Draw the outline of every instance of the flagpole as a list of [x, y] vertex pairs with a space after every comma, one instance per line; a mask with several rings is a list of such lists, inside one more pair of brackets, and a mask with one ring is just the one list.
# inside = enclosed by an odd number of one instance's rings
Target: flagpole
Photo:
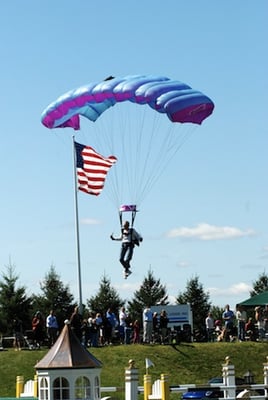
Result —
[[81, 277], [81, 271], [80, 250], [79, 228], [78, 206], [78, 201], [77, 194], [78, 190], [77, 183], [76, 162], [76, 161], [75, 139], [73, 135], [73, 158], [74, 188], [74, 193], [75, 215], [75, 219], [76, 241], [77, 262], [78, 282], [79, 304], [79, 311], [81, 315], [83, 312], [82, 292]]

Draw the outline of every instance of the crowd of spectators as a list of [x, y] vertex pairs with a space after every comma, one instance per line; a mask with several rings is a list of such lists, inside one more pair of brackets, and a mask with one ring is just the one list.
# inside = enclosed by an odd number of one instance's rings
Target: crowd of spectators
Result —
[[[84, 347], [97, 347], [116, 344], [140, 344], [165, 343], [168, 335], [168, 324], [169, 320], [166, 311], [162, 310], [160, 314], [152, 313], [150, 307], [145, 307], [141, 320], [131, 318], [125, 307], [121, 307], [118, 313], [110, 308], [104, 313], [89, 312], [82, 316], [77, 305], [75, 306], [72, 313], [67, 320], [70, 325], [71, 330]], [[52, 347], [56, 341], [61, 329], [59, 326], [54, 310], [50, 310], [46, 318], [39, 310], [34, 314], [32, 319], [31, 328], [23, 334], [22, 323], [17, 317], [13, 322], [13, 335], [14, 339], [13, 346], [15, 350], [19, 350], [26, 345], [32, 349], [39, 349], [42, 347]]]
[[214, 320], [212, 313], [210, 311], [205, 319], [206, 339], [208, 342], [221, 341], [233, 342], [234, 341], [257, 341], [265, 339], [268, 335], [268, 304], [264, 307], [258, 306], [254, 308], [254, 316], [248, 317], [245, 308], [238, 304], [235, 312], [231, 310], [229, 305], [227, 304], [221, 317], [221, 319]]
[[[146, 306], [143, 311], [141, 321], [132, 318], [123, 306], [117, 313], [109, 307], [105, 313], [99, 313], [89, 312], [86, 317], [81, 315], [77, 305], [68, 319], [71, 328], [74, 334], [84, 347], [96, 347], [117, 344], [137, 344], [141, 343], [146, 344], [152, 344], [154, 343], [165, 344], [170, 342], [170, 329], [168, 329], [169, 318], [164, 308], [161, 313], [153, 312], [149, 306]], [[255, 307], [253, 316], [248, 317], [245, 308], [238, 304], [236, 310], [232, 311], [227, 303], [220, 319], [215, 319], [210, 311], [205, 319], [205, 340], [209, 342], [222, 341], [227, 341], [229, 342], [238, 341], [242, 342], [247, 340], [256, 341], [268, 338], [268, 304], [264, 307]], [[50, 310], [47, 317], [43, 317], [41, 312], [37, 310], [32, 319], [31, 334], [27, 334], [28, 344], [31, 338], [31, 347], [37, 349], [43, 346], [52, 347], [57, 339], [60, 329], [54, 310]], [[15, 350], [21, 350], [23, 343], [26, 339], [22, 331], [22, 323], [17, 317], [13, 321], [13, 335], [14, 339], [13, 346]]]

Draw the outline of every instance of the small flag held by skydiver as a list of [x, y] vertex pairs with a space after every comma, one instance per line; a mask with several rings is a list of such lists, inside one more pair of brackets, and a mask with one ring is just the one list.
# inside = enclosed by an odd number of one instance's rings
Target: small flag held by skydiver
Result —
[[78, 185], [78, 189], [85, 192], [85, 193], [97, 196], [100, 194], [104, 186], [106, 176], [108, 172], [112, 165], [116, 163], [117, 159], [115, 156], [104, 157], [95, 151], [92, 147], [80, 144], [81, 143], [74, 142], [76, 153], [76, 168]]
[[150, 367], [154, 367], [154, 363], [148, 358], [145, 359], [146, 370], [146, 374], [148, 374], [148, 370]]

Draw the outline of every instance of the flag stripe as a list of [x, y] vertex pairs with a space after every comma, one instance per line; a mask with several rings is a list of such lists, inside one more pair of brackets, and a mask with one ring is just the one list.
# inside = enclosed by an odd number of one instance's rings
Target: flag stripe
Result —
[[116, 164], [117, 158], [114, 156], [105, 157], [96, 152], [92, 147], [83, 145], [75, 142], [76, 156], [76, 169], [77, 173], [78, 189], [86, 193], [94, 195], [99, 195], [103, 188], [107, 174], [112, 165]]

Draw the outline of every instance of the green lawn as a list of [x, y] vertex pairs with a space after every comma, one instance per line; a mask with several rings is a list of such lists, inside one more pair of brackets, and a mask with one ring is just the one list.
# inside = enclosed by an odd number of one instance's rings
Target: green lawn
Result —
[[[249, 369], [254, 374], [256, 383], [263, 383], [263, 363], [267, 362], [268, 350], [268, 343], [250, 342], [238, 343], [204, 343], [182, 344], [174, 346], [148, 345], [127, 345], [109, 346], [101, 348], [89, 348], [90, 352], [103, 363], [101, 375], [101, 386], [117, 386], [124, 387], [124, 373], [130, 359], [134, 359], [139, 372], [139, 385], [143, 385], [143, 376], [145, 372], [145, 358], [148, 358], [156, 365], [149, 370], [153, 380], [158, 379], [161, 373], [168, 373], [170, 384], [175, 385], [191, 383], [205, 383], [210, 377], [222, 375], [222, 366], [226, 356], [230, 356], [231, 364], [235, 365], [236, 376], [243, 376]], [[35, 373], [34, 365], [46, 354], [47, 350], [24, 350], [16, 353], [13, 349], [0, 352], [0, 397], [15, 397], [16, 376], [23, 375], [25, 380], [32, 379]], [[125, 398], [118, 394], [117, 398]]]

